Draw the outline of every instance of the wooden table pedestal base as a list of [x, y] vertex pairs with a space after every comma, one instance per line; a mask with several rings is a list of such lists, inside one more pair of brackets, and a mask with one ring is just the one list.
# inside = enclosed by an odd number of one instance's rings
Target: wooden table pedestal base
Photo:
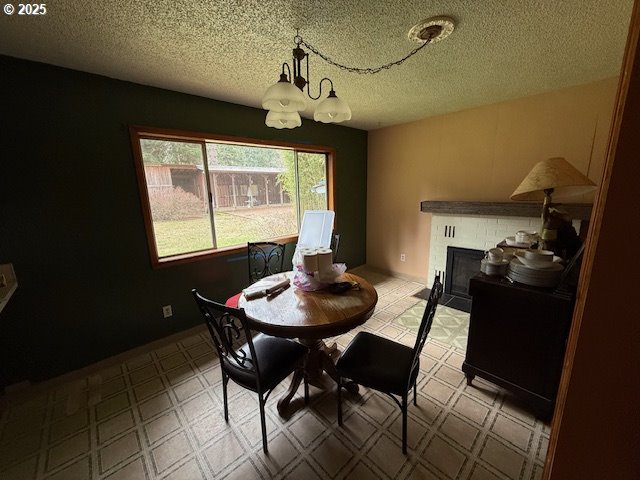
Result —
[[[335, 343], [329, 346], [322, 340], [315, 339], [311, 340], [303, 339], [299, 339], [300, 343], [308, 347], [309, 351], [304, 368], [309, 384], [325, 390], [330, 390], [337, 384], [338, 376], [335, 364], [335, 360], [339, 357], [340, 353]], [[296, 392], [303, 378], [302, 372], [295, 372], [288, 390], [284, 396], [278, 401], [277, 408], [280, 415], [284, 416], [288, 409], [290, 403]], [[352, 382], [343, 385], [349, 392], [354, 394], [358, 392], [358, 385]]]

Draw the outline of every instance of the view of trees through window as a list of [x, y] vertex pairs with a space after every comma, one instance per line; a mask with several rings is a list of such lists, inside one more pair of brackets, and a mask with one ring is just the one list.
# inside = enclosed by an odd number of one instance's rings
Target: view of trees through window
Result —
[[267, 147], [205, 141], [188, 141], [142, 138], [140, 142], [144, 171], [158, 257], [163, 258], [195, 252], [244, 244], [249, 241], [259, 241], [297, 234], [299, 222], [304, 210], [327, 209], [327, 157], [325, 153], [305, 152], [287, 148]]

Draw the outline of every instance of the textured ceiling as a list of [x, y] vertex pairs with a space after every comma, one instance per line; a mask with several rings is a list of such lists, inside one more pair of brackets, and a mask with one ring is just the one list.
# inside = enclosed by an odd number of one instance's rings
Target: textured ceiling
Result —
[[[364, 67], [376, 66], [400, 58], [417, 46], [406, 38], [409, 28], [421, 20], [436, 15], [448, 15], [456, 21], [456, 29], [449, 38], [429, 46], [401, 65], [372, 76], [343, 72], [311, 55], [312, 93], [317, 93], [317, 81], [327, 75], [333, 80], [337, 94], [350, 104], [354, 116], [346, 125], [367, 130], [611, 77], [619, 73], [633, 0], [451, 0], [447, 1], [401, 0], [255, 0], [233, 1], [149, 0], [80, 2], [76, 0], [58, 0], [47, 4], [47, 15], [39, 17], [0, 14], [0, 53], [126, 80], [260, 108], [262, 94], [268, 86], [278, 80], [281, 62], [290, 61], [296, 27], [306, 41], [341, 63]], [[312, 118], [315, 102], [309, 101], [303, 117]]]

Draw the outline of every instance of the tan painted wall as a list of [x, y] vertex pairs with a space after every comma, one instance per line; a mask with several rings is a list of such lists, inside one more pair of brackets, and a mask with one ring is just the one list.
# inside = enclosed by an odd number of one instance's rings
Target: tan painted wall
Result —
[[[590, 84], [430, 118], [402, 125], [371, 131], [368, 136], [367, 263], [372, 266], [409, 277], [427, 280], [430, 230], [430, 214], [420, 213], [420, 201], [427, 200], [509, 201], [509, 196], [537, 161], [561, 155], [598, 184], [601, 177], [618, 78], [612, 78]], [[592, 201], [592, 195], [566, 199], [575, 202]], [[400, 262], [400, 253], [406, 253], [406, 262]]]

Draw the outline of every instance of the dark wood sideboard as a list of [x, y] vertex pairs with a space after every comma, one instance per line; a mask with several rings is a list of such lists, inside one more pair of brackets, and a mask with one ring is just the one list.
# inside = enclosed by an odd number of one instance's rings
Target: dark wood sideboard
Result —
[[488, 276], [480, 273], [470, 279], [469, 292], [472, 297], [469, 334], [466, 356], [462, 369], [470, 386], [476, 375], [512, 392], [541, 419], [548, 420], [552, 416], [564, 358], [565, 349], [573, 311], [575, 296], [571, 291], [562, 292], [512, 283], [501, 277]]

